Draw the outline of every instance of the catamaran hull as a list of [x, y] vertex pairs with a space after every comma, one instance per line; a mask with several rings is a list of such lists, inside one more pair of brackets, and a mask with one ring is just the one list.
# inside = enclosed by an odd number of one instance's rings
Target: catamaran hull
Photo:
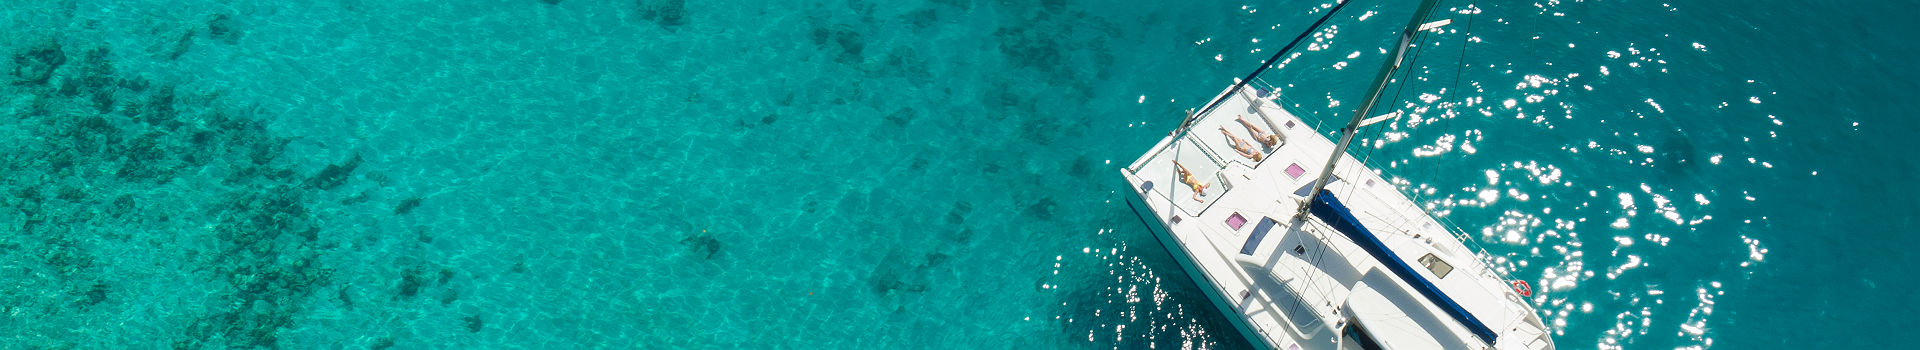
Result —
[[1181, 267], [1192, 279], [1204, 293], [1217, 312], [1230, 322], [1241, 336], [1256, 349], [1271, 350], [1275, 346], [1266, 343], [1265, 338], [1256, 333], [1244, 317], [1239, 317], [1240, 313], [1223, 296], [1227, 294], [1212, 280], [1211, 275], [1201, 271], [1184, 245], [1177, 242], [1165, 225], [1140, 199], [1142, 194], [1136, 192], [1131, 196], [1127, 196], [1127, 204], [1136, 216]]

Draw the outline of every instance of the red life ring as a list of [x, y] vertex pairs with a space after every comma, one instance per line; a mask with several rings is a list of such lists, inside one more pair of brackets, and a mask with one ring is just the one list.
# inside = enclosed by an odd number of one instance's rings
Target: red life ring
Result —
[[1515, 292], [1517, 292], [1520, 296], [1525, 297], [1529, 297], [1532, 295], [1532, 291], [1530, 285], [1526, 282], [1522, 280], [1515, 280], [1510, 283]]

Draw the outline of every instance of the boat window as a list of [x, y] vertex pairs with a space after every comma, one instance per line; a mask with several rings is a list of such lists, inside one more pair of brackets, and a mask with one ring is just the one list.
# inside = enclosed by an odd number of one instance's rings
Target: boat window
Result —
[[1368, 331], [1357, 322], [1349, 321], [1348, 325], [1342, 332], [1343, 339], [1341, 349], [1344, 350], [1354, 349], [1361, 350], [1375, 350], [1384, 349], [1371, 335]]
[[1426, 267], [1438, 278], [1444, 278], [1453, 270], [1452, 266], [1431, 253], [1430, 252], [1417, 260]]

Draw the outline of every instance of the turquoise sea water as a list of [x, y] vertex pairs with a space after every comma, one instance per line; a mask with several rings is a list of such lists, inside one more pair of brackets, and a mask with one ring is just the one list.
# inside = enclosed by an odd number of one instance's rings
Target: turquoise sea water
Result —
[[[1, 9], [0, 153], [0, 348], [1236, 348], [1246, 346], [1127, 208], [1117, 172], [1194, 108], [1307, 26], [1328, 2], [853, 1], [729, 2], [550, 0], [419, 2], [116, 1], [16, 0]], [[1450, 105], [1453, 114], [1376, 131], [1356, 154], [1371, 157], [1542, 293], [1536, 299], [1562, 348], [1893, 347], [1913, 342], [1915, 243], [1915, 107], [1920, 49], [1911, 3], [1561, 1], [1443, 6], [1466, 12], [1416, 60], [1419, 79], [1396, 92], [1395, 107]], [[1412, 2], [1361, 1], [1344, 9], [1301, 55], [1272, 75], [1320, 119], [1350, 111]]]

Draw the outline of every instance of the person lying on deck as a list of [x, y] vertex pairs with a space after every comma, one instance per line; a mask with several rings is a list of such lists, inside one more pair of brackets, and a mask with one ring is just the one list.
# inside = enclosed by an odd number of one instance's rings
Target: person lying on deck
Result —
[[1188, 170], [1176, 160], [1172, 162], [1176, 165], [1180, 181], [1190, 187], [1194, 193], [1192, 198], [1199, 202], [1206, 202], [1199, 197], [1205, 194], [1204, 191], [1210, 184], [1197, 181], [1189, 170]]
[[1279, 140], [1278, 135], [1267, 132], [1251, 123], [1245, 119], [1244, 115], [1240, 115], [1238, 120], [1242, 125], [1248, 129], [1253, 138], [1269, 148], [1277, 147]]
[[1258, 150], [1253, 148], [1252, 144], [1232, 134], [1222, 125], [1219, 129], [1229, 140], [1234, 150], [1240, 155], [1254, 160], [1257, 162], [1263, 160], [1264, 155]]

